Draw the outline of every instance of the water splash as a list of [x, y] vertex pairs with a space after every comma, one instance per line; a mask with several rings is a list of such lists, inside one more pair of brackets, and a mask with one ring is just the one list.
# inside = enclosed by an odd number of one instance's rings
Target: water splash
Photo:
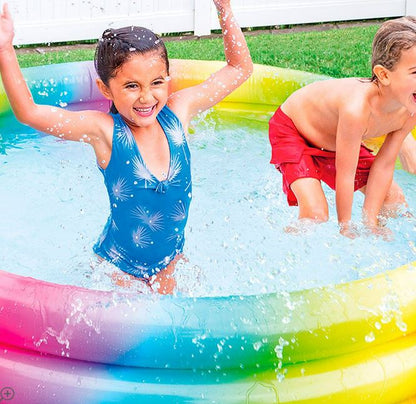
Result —
[[[178, 295], [197, 296], [227, 296], [231, 294], [258, 294], [295, 290], [349, 281], [373, 275], [416, 259], [416, 218], [402, 216], [387, 223], [396, 236], [391, 243], [370, 235], [363, 235], [354, 241], [339, 236], [335, 213], [334, 193], [324, 186], [330, 208], [330, 220], [324, 224], [305, 228], [301, 235], [284, 233], [284, 227], [296, 220], [297, 209], [288, 207], [283, 193], [279, 174], [269, 163], [269, 148], [266, 131], [242, 120], [239, 128], [229, 126], [229, 121], [217, 121], [210, 110], [194, 120], [190, 144], [193, 160], [194, 199], [186, 232], [185, 259], [178, 263], [176, 274]], [[5, 270], [31, 276], [34, 268], [44, 269], [45, 273], [36, 273], [39, 278], [60, 283], [74, 284], [104, 290], [113, 290], [115, 286], [108, 275], [113, 271], [98, 263], [91, 250], [107, 218], [108, 206], [105, 189], [92, 152], [89, 146], [34, 134], [10, 141], [22, 148], [8, 146], [7, 155], [1, 155], [0, 164], [8, 170], [2, 177], [2, 185], [6, 190], [0, 203], [4, 219], [0, 225], [0, 252]], [[404, 189], [411, 209], [415, 207], [416, 193], [414, 177], [398, 171], [395, 178]], [[354, 200], [353, 220], [360, 221], [363, 198], [358, 192]], [[397, 316], [394, 320], [400, 329], [406, 329], [403, 321]], [[146, 294], [147, 289], [138, 288], [137, 292]], [[24, 220], [30, 214], [31, 221]], [[290, 316], [283, 321], [291, 322]], [[389, 312], [386, 305], [386, 320]]]

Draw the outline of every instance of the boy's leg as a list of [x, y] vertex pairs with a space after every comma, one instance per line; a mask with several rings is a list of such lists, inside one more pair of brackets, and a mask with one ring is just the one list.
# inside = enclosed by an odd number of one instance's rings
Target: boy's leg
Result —
[[416, 174], [416, 141], [411, 132], [404, 140], [401, 147], [399, 154], [399, 158], [402, 165], [403, 169], [413, 174]]
[[295, 195], [298, 202], [299, 210], [299, 219], [311, 219], [318, 222], [324, 222], [328, 220], [328, 204], [319, 179], [306, 177], [308, 178], [300, 178], [294, 181], [290, 186], [291, 189]]
[[[380, 215], [386, 217], [396, 217], [401, 208], [408, 206], [403, 192], [400, 186], [393, 180], [390, 188], [388, 192], [384, 201], [383, 206], [380, 212]], [[365, 195], [366, 190], [366, 186], [359, 189]]]
[[393, 180], [390, 188], [384, 201], [383, 206], [381, 210], [380, 215], [387, 217], [395, 217], [400, 211], [403, 207], [407, 207], [407, 203], [403, 192], [399, 185]]

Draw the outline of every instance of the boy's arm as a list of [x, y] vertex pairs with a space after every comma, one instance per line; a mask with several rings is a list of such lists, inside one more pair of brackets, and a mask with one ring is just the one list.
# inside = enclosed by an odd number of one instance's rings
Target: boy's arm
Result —
[[386, 136], [382, 146], [378, 152], [374, 161], [371, 167], [366, 187], [365, 198], [363, 209], [364, 219], [366, 226], [371, 228], [375, 228], [379, 226], [378, 219], [379, 214], [391, 185], [393, 178], [395, 163], [403, 141], [408, 134], [408, 130], [394, 132]]
[[72, 112], [56, 107], [35, 104], [20, 69], [12, 43], [14, 32], [13, 21], [8, 8], [7, 3], [5, 3], [0, 18], [0, 71], [4, 87], [12, 109], [17, 119], [21, 122], [43, 132], [56, 136], [62, 137], [68, 140], [73, 140], [94, 143], [99, 135], [100, 131], [98, 129], [103, 119], [102, 117], [103, 113], [98, 111]]
[[336, 139], [336, 206], [339, 225], [341, 234], [349, 235], [350, 231], [350, 224], [354, 191], [354, 184], [361, 144], [362, 136], [365, 130], [365, 125], [362, 121], [361, 117], [350, 111], [339, 111], [339, 118]]
[[186, 127], [192, 117], [218, 103], [250, 77], [252, 73], [253, 67], [251, 57], [246, 42], [245, 38], [233, 14], [229, 0], [214, 0], [223, 34], [224, 47], [225, 57], [227, 65], [212, 75], [205, 81], [198, 85], [181, 90], [175, 93], [170, 97], [169, 104], [185, 125]]
[[408, 171], [409, 173], [416, 174], [416, 140], [410, 132], [404, 140], [401, 147], [399, 154], [399, 158], [402, 166], [404, 170]]

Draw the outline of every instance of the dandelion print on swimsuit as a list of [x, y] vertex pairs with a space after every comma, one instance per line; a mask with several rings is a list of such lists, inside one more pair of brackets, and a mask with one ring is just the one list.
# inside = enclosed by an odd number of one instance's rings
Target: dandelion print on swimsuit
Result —
[[119, 114], [113, 114], [114, 126], [112, 156], [106, 169], [99, 168], [103, 174], [109, 197], [111, 211], [106, 225], [94, 248], [95, 253], [111, 262], [124, 271], [137, 277], [148, 278], [167, 266], [184, 247], [184, 230], [187, 220], [189, 207], [192, 197], [190, 163], [190, 155], [183, 128], [179, 120], [166, 105], [158, 115], [157, 119], [163, 129], [169, 144], [170, 154], [169, 170], [161, 181], [153, 175], [146, 166], [131, 131]]

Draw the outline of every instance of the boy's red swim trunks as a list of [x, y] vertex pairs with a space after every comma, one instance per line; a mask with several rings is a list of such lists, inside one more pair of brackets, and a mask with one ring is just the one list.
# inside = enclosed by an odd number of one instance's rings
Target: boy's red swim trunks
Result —
[[[336, 173], [335, 164], [335, 152], [320, 149], [308, 143], [304, 137], [299, 133], [293, 122], [279, 107], [269, 122], [269, 139], [271, 144], [272, 152], [271, 162], [282, 173], [283, 179], [283, 190], [287, 196], [288, 203], [292, 206], [297, 206], [297, 200], [290, 187], [293, 182], [300, 178], [315, 178], [324, 182], [333, 189], [335, 189], [335, 177]], [[362, 145], [360, 151], [359, 159], [355, 177], [354, 190], [357, 190], [366, 185], [370, 169], [375, 157], [371, 152], [371, 150]]]

